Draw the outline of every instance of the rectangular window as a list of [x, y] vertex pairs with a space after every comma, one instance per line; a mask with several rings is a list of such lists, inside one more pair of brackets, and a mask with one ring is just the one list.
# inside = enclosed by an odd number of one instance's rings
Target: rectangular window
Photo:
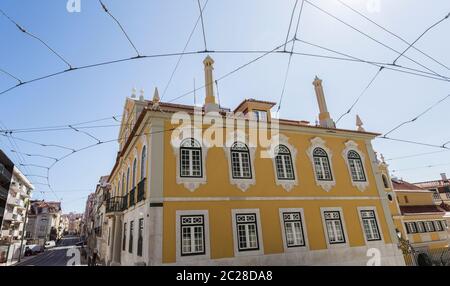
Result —
[[435, 230], [434, 226], [433, 221], [425, 221], [425, 228], [427, 232], [434, 232]]
[[204, 215], [197, 215], [193, 216], [180, 216], [181, 224], [181, 256], [194, 255], [198, 255], [205, 254], [205, 237], [204, 233], [205, 229], [204, 224]]
[[252, 177], [251, 174], [250, 162], [249, 153], [247, 152], [231, 152], [232, 160], [232, 174], [233, 178], [248, 179]]
[[316, 175], [318, 180], [331, 181], [332, 179], [330, 167], [329, 162], [327, 157], [320, 157], [316, 156], [315, 155], [314, 160]]
[[343, 227], [339, 211], [324, 211], [324, 216], [328, 237], [329, 243], [332, 244], [336, 244], [345, 243], [345, 238], [344, 234]]
[[410, 234], [417, 233], [417, 230], [415, 222], [406, 222], [405, 224], [407, 232], [408, 233], [412, 233]]
[[436, 231], [442, 231], [444, 230], [440, 221], [434, 221], [434, 224]]
[[286, 212], [281, 215], [283, 215], [283, 219], [285, 231], [286, 241], [287, 247], [296, 247], [305, 246], [305, 242], [302, 223], [301, 216], [301, 212]]
[[366, 181], [366, 180], [362, 163], [361, 159], [349, 159], [349, 164], [351, 172], [352, 180], [356, 182], [361, 181]]
[[372, 210], [361, 210], [360, 212], [362, 220], [363, 226], [367, 241], [372, 241], [381, 240], [381, 238], [378, 226], [375, 215], [375, 212]]
[[143, 235], [144, 219], [142, 218], [139, 219], [138, 230], [138, 239], [137, 250], [137, 254], [138, 256], [142, 256], [143, 240]]
[[181, 148], [180, 152], [181, 152], [180, 160], [181, 164], [180, 176], [183, 177], [202, 177], [202, 170], [201, 163], [202, 157], [200, 148], [196, 149], [191, 149]]
[[294, 180], [294, 173], [293, 166], [290, 154], [280, 154], [275, 157], [275, 161], [277, 172], [278, 179], [283, 180]]
[[440, 197], [440, 195], [437, 189], [430, 189], [431, 192], [433, 192], [433, 198], [434, 200], [438, 200], [442, 199]]
[[258, 121], [266, 122], [267, 120], [267, 113], [266, 111], [258, 110], [254, 110], [252, 111], [253, 113], [254, 119]]
[[133, 252], [133, 237], [134, 225], [134, 221], [130, 221], [130, 228], [129, 239], [128, 252], [131, 253]]
[[236, 214], [236, 224], [237, 234], [238, 250], [240, 251], [259, 250], [258, 234], [256, 216], [254, 212], [249, 214]]
[[127, 223], [124, 223], [123, 235], [123, 239], [122, 250], [125, 251], [126, 249], [126, 239], [127, 227]]
[[418, 232], [421, 233], [422, 233], [426, 232], [424, 224], [424, 222], [420, 221], [419, 220], [416, 224]]

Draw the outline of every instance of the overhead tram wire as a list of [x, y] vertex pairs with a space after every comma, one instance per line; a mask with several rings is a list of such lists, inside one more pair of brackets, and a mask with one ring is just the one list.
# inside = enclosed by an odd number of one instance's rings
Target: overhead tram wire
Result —
[[[296, 8], [297, 4], [298, 4], [298, 0], [296, 0], [294, 4], [294, 7], [293, 7], [290, 19], [288, 30], [286, 36], [285, 43], [287, 43], [289, 37], [292, 24]], [[286, 53], [286, 45], [288, 44], [285, 44], [283, 49]]]
[[415, 50], [428, 58], [448, 70], [450, 70], [450, 68], [446, 65], [439, 61], [434, 58], [413, 45], [402, 37], [394, 33], [371, 19], [349, 5], [345, 3], [341, 0], [335, 0], [338, 2], [349, 9], [362, 17], [378, 27], [396, 38], [400, 40], [404, 43], [411, 46], [411, 48]]
[[[26, 139], [13, 136], [9, 135], [9, 136], [10, 137], [16, 140], [28, 143], [35, 145], [38, 145], [42, 147], [53, 147], [67, 150], [74, 151], [76, 150], [72, 148], [71, 148], [56, 144], [47, 144], [41, 143]], [[0, 134], [0, 136], [8, 137], [6, 134]]]
[[410, 48], [414, 46], [414, 44], [418, 42], [424, 35], [432, 29], [437, 26], [444, 21], [449, 18], [450, 14], [450, 11], [446, 16], [429, 27], [414, 41], [394, 60], [393, 64], [395, 64], [397, 60], [405, 54]]
[[380, 67], [373, 77], [371, 79], [369, 82], [359, 95], [352, 104], [348, 110], [344, 113], [337, 119], [336, 124], [345, 116], [350, 113], [362, 97], [374, 82], [379, 75], [383, 69], [385, 67]]
[[406, 171], [422, 169], [427, 168], [433, 168], [437, 167], [446, 166], [450, 165], [450, 163], [441, 163], [443, 164], [438, 164], [428, 165], [416, 167], [401, 169], [396, 169], [392, 170], [393, 173], [402, 171]]
[[[73, 68], [71, 64], [63, 57], [52, 48], [43, 40], [41, 38], [34, 35], [29, 32], [14, 20], [1, 9], [0, 8], [0, 13], [4, 16], [18, 28], [21, 32], [26, 34], [31, 37], [37, 40], [42, 44], [55, 55], [68, 66], [69, 70], [72, 70]], [[19, 84], [21, 84], [21, 81], [19, 81]]]
[[106, 5], [100, 0], [98, 0], [103, 9], [117, 24], [135, 51], [137, 55], [136, 58], [140, 58], [141, 56], [138, 50], [121, 24], [110, 12]]
[[[200, 20], [201, 16], [201, 14], [200, 14], [197, 19], [193, 28], [189, 35], [185, 45], [182, 52], [179, 56], [176, 64], [165, 87], [161, 96], [161, 101], [162, 101], [169, 87], [178, 68], [189, 44], [198, 24]], [[200, 11], [200, 13], [202, 13], [208, 3], [209, 0], [206, 0], [205, 4], [203, 6]], [[206, 48], [206, 43], [205, 46]]]
[[[283, 47], [285, 43], [282, 44], [269, 51], [267, 51], [261, 55], [241, 65], [227, 73], [216, 79], [216, 81], [220, 81], [246, 67], [259, 60], [270, 54], [274, 53], [282, 47]], [[180, 95], [180, 96], [176, 97], [169, 101], [167, 103], [171, 103], [177, 100], [193, 93], [201, 89], [206, 87], [205, 83], [204, 85], [201, 86], [195, 89]], [[289, 40], [288, 43], [293, 41], [294, 40]]]
[[[400, 55], [402, 53], [384, 43], [376, 39], [368, 34], [348, 23], [339, 18], [331, 13], [327, 11], [307, 0], [303, 0], [311, 6], [331, 17], [336, 20], [350, 28], [354, 30], [382, 46]], [[443, 75], [441, 75], [415, 60], [403, 54], [402, 57], [403, 57], [418, 65], [427, 70], [440, 77], [445, 78]]]
[[423, 146], [428, 147], [430, 147], [442, 149], [446, 149], [450, 150], [450, 148], [442, 145], [440, 145], [425, 143], [416, 141], [401, 139], [388, 137], [386, 136], [380, 136], [382, 137], [377, 137], [374, 139], [381, 139], [393, 141], [398, 142], [406, 143]]
[[197, 0], [199, 10], [200, 14], [201, 24], [203, 37], [204, 45], [204, 51], [206, 52], [208, 51], [207, 46], [205, 30], [203, 16], [203, 10], [200, 4], [200, 0]]
[[99, 145], [102, 141], [88, 132], [80, 130], [70, 125], [68, 126], [76, 132], [82, 133], [97, 141]]
[[417, 153], [415, 154], [401, 156], [385, 159], [385, 161], [390, 161], [406, 159], [411, 158], [434, 154], [446, 152], [450, 151], [450, 149], [448, 150], [444, 150], [428, 152]]
[[[168, 53], [162, 54], [142, 55], [139, 57], [131, 57], [95, 63], [64, 70], [52, 73], [46, 75], [23, 81], [20, 83], [0, 91], [0, 95], [5, 94], [24, 85], [43, 80], [74, 71], [79, 70], [88, 69], [120, 63], [137, 60], [158, 58], [185, 55], [195, 55], [207, 53], [214, 54], [254, 54], [279, 53], [283, 54], [288, 52], [281, 51], [253, 50], [214, 50], [210, 51], [193, 51], [181, 53], [182, 52]], [[450, 81], [448, 77], [441, 76], [437, 77], [427, 76], [422, 74], [410, 72], [393, 68], [393, 67], [385, 68], [396, 71], [438, 80], [446, 81], [446, 82]], [[320, 58], [341, 60], [356, 61], [354, 60], [346, 59], [327, 56], [304, 53], [293, 52], [293, 55], [316, 57]], [[361, 62], [369, 64], [376, 64], [373, 62], [362, 60]], [[395, 65], [395, 67], [409, 69], [399, 65]], [[422, 73], [427, 73], [423, 71], [419, 71]], [[391, 63], [386, 65], [392, 65]], [[303, 41], [298, 39], [296, 40]]]
[[0, 68], [0, 72], [4, 73], [5, 74], [11, 78], [12, 78], [17, 81], [18, 81], [18, 84], [21, 84], [22, 82], [22, 80], [21, 80], [17, 77], [13, 75], [5, 70]]
[[[289, 53], [288, 63], [286, 67], [283, 83], [282, 89], [277, 109], [277, 117], [279, 114], [279, 110], [280, 112], [282, 102], [285, 92], [288, 77], [292, 60], [293, 51], [295, 46], [296, 41], [300, 22], [304, 4], [304, 0], [302, 0], [298, 18], [294, 35], [292, 44], [291, 49]], [[292, 21], [296, 6], [297, 6], [297, 1], [295, 5], [294, 4], [294, 9], [292, 13], [288, 31], [287, 36], [289, 35], [289, 32], [291, 28]], [[287, 38], [285, 43], [284, 48], [286, 48], [287, 42]]]
[[449, 94], [432, 105], [428, 107], [422, 112], [418, 115], [411, 119], [403, 122], [399, 124], [384, 134], [383, 137], [385, 137], [391, 133], [397, 130], [401, 127], [407, 124], [415, 122], [418, 119], [427, 113], [435, 107], [440, 104], [446, 100], [450, 97], [450, 94]]

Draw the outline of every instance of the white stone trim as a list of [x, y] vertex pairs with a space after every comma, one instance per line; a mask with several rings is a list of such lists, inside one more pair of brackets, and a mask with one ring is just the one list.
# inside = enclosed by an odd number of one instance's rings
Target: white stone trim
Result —
[[381, 198], [376, 196], [351, 196], [347, 197], [331, 196], [300, 197], [286, 197], [288, 196], [282, 197], [235, 197], [229, 196], [227, 197], [164, 197], [163, 201], [171, 202], [192, 201], [290, 201], [313, 200], [373, 200], [381, 200]]
[[[383, 232], [381, 226], [379, 217], [377, 212], [377, 208], [374, 206], [359, 206], [361, 207], [357, 207], [358, 215], [362, 232], [363, 234], [366, 245], [383, 245], [385, 244]], [[361, 211], [363, 211], [366, 210], [374, 211], [376, 222], [380, 237], [380, 240], [372, 241], [368, 241], [366, 235], [363, 224], [363, 220], [361, 215]]]
[[[193, 261], [200, 260], [210, 259], [210, 247], [209, 224], [209, 219], [208, 210], [177, 210], [176, 213], [176, 261], [178, 262], [182, 261], [183, 262], [189, 262]], [[205, 250], [205, 254], [197, 255], [181, 256], [181, 234], [180, 230], [181, 228], [180, 217], [188, 215], [204, 215], [204, 234], [205, 244], [204, 246]]]
[[[296, 168], [297, 150], [294, 146], [289, 143], [289, 138], [282, 134], [280, 134], [274, 138], [272, 138], [270, 148], [270, 152], [272, 158], [273, 168], [276, 185], [281, 187], [288, 192], [290, 192], [294, 186], [298, 186], [298, 177]], [[276, 160], [275, 148], [279, 145], [283, 145], [287, 147], [290, 151], [293, 168], [294, 176], [294, 180], [278, 179], [276, 164]]]
[[[256, 184], [254, 161], [255, 157], [256, 150], [256, 146], [251, 146], [251, 145], [248, 139], [248, 135], [240, 130], [236, 130], [238, 131], [233, 131], [227, 134], [226, 143], [223, 148], [226, 157], [228, 162], [228, 167], [230, 183], [239, 188], [243, 192], [247, 191], [250, 186]], [[234, 142], [240, 142], [245, 143], [249, 150], [251, 169], [251, 179], [237, 179], [233, 178], [232, 174], [231, 153], [231, 148]]]
[[[349, 238], [348, 233], [346, 228], [345, 217], [344, 219], [343, 209], [340, 207], [321, 207], [320, 209], [323, 229], [327, 246], [328, 249], [333, 248], [350, 248], [349, 243]], [[327, 233], [326, 223], [324, 215], [325, 210], [326, 211], [338, 211], [340, 214], [341, 224], [342, 224], [345, 241], [344, 243], [332, 244], [330, 244], [329, 240], [328, 231]]]
[[[325, 142], [322, 138], [318, 137], [316, 137], [310, 140], [311, 144], [311, 146], [306, 150], [307, 154], [311, 161], [313, 171], [315, 180], [317, 185], [319, 186], [327, 192], [329, 192], [336, 184], [335, 174], [333, 170], [332, 155], [333, 155], [331, 150], [327, 147], [326, 148]], [[332, 180], [330, 181], [318, 180], [315, 169], [313, 152], [316, 147], [322, 148], [327, 154], [330, 167], [330, 171], [332, 176]]]
[[[309, 243], [307, 230], [305, 218], [304, 214], [304, 210], [301, 208], [280, 208], [279, 211], [280, 222], [282, 233], [283, 245], [285, 253], [286, 252], [302, 252], [309, 251]], [[302, 230], [303, 232], [305, 246], [292, 247], [288, 247], [287, 245], [285, 229], [284, 222], [283, 213], [287, 213], [285, 212], [299, 212], [301, 217]]]
[[[358, 190], [362, 192], [369, 186], [367, 168], [366, 170], [365, 163], [365, 156], [363, 152], [358, 148], [358, 144], [352, 140], [348, 140], [345, 144], [345, 147], [341, 154], [344, 159], [346, 163], [349, 174], [350, 179], [353, 186], [358, 188]], [[352, 176], [347, 154], [352, 150], [356, 152], [357, 152], [361, 159], [364, 174], [365, 178], [365, 181], [353, 181], [353, 177]]]
[[[264, 255], [264, 246], [262, 232], [261, 221], [259, 209], [231, 209], [232, 223], [233, 235], [234, 255], [235, 257], [239, 256], [243, 256]], [[244, 251], [239, 251], [238, 245], [237, 232], [236, 215], [244, 213], [256, 213], [256, 219], [258, 235], [258, 240], [259, 248], [258, 250]]]
[[176, 180], [177, 184], [183, 184], [185, 188], [189, 190], [190, 192], [194, 192], [201, 184], [206, 184], [207, 179], [206, 174], [207, 169], [206, 162], [207, 154], [210, 144], [206, 144], [203, 141], [201, 134], [202, 134], [200, 129], [194, 127], [190, 128], [184, 129], [182, 130], [183, 138], [179, 141], [180, 145], [185, 139], [192, 138], [196, 140], [200, 144], [201, 148], [202, 156], [202, 177], [180, 177], [180, 146], [177, 146], [172, 142], [172, 147], [174, 154], [176, 158]]

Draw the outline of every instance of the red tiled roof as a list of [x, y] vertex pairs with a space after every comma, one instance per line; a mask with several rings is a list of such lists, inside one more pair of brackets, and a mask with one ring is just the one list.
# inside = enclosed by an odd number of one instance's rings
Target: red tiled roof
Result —
[[415, 185], [405, 181], [396, 179], [394, 179], [393, 178], [392, 183], [394, 190], [401, 191], [407, 190], [410, 191], [424, 191], [428, 192], [428, 190], [425, 190]]
[[445, 210], [440, 207], [436, 205], [417, 205], [415, 206], [400, 206], [400, 210], [403, 215], [423, 214], [426, 213], [434, 213], [438, 214], [441, 213], [445, 213]]

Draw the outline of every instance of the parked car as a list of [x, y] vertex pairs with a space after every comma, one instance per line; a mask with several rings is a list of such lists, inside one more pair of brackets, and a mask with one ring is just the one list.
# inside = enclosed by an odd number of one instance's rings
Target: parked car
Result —
[[39, 253], [44, 251], [44, 250], [43, 246], [36, 244], [32, 244], [30, 245], [26, 245], [24, 255], [26, 256], [35, 255]]
[[50, 240], [50, 241], [45, 242], [45, 246], [44, 246], [46, 249], [51, 248], [56, 246], [56, 244], [54, 240]]

